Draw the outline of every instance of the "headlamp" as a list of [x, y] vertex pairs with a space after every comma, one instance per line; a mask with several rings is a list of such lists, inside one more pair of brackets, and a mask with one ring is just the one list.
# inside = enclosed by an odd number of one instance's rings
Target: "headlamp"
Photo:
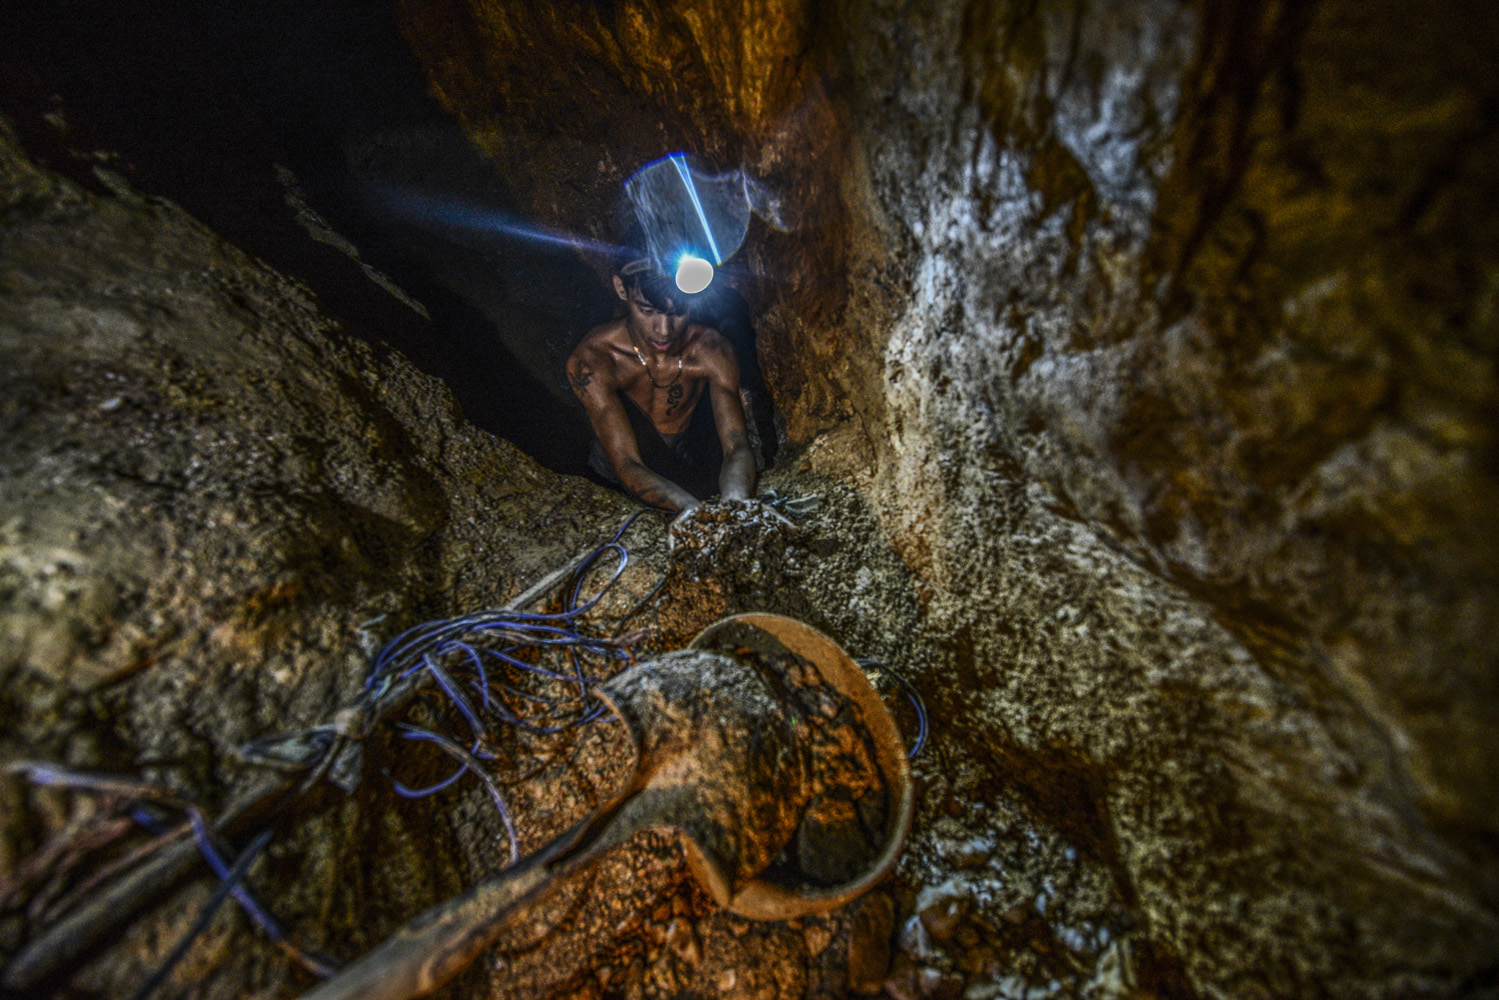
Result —
[[679, 261], [675, 276], [675, 283], [682, 292], [689, 294], [697, 294], [707, 288], [714, 278], [714, 269], [711, 263], [705, 259], [689, 254], [684, 254]]

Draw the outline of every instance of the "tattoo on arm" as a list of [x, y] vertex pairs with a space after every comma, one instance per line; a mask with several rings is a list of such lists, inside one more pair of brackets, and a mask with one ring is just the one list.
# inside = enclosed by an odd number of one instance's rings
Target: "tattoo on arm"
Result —
[[567, 375], [571, 386], [576, 395], [583, 396], [594, 377], [594, 372], [591, 366], [585, 361], [580, 361], [573, 365], [569, 365], [567, 369]]
[[636, 498], [647, 505], [658, 508], [671, 509], [672, 505], [665, 492], [653, 486], [646, 488], [635, 494]]
[[654, 507], [669, 510], [680, 510], [692, 505], [695, 501], [693, 497], [678, 486], [666, 480], [639, 463], [635, 463], [635, 471], [644, 475], [627, 474], [621, 476], [626, 491], [642, 502]]

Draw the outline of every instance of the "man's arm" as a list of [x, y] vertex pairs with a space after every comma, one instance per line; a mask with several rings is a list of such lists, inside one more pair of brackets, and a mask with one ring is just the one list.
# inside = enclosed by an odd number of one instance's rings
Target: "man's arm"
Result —
[[686, 510], [698, 504], [698, 500], [681, 487], [649, 469], [640, 459], [638, 444], [619, 396], [612, 365], [603, 348], [585, 342], [569, 357], [566, 367], [569, 383], [584, 407], [594, 431], [616, 475], [627, 492], [649, 505], [676, 511]]
[[753, 452], [749, 444], [745, 416], [741, 400], [738, 365], [731, 345], [719, 336], [708, 361], [709, 395], [723, 454], [719, 478], [720, 494], [727, 500], [747, 500], [753, 495], [756, 479], [756, 470]]

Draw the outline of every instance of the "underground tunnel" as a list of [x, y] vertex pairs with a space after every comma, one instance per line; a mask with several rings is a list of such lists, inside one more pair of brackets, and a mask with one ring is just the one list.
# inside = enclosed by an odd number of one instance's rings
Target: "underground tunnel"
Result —
[[[762, 0], [417, 0], [138, 5], [57, 0], [5, 13], [0, 66], [0, 996], [67, 998], [377, 996], [656, 998], [1477, 998], [1499, 996], [1499, 383], [1499, 12], [1479, 2], [1193, 0]], [[753, 500], [711, 499], [677, 517], [605, 485], [590, 464], [591, 419], [566, 371], [586, 337], [632, 322], [612, 283], [645, 171], [665, 163], [691, 185], [735, 177], [752, 211], [684, 323], [722, 335], [757, 439]], [[408, 991], [378, 965], [379, 994], [347, 985], [442, 906], [555, 871], [439, 977]], [[896, 780], [872, 786], [853, 722], [889, 714], [915, 809], [886, 872], [839, 831], [897, 829]], [[742, 788], [722, 823], [659, 811], [612, 843], [600, 818], [637, 808], [692, 760], [690, 789]], [[873, 701], [721, 623], [744, 613], [807, 630]], [[652, 777], [651, 677], [713, 708]], [[857, 889], [819, 906], [745, 904], [742, 889], [789, 872]], [[838, 782], [733, 772], [733, 754], [804, 752], [843, 760]], [[724, 692], [779, 656], [781, 714]], [[744, 712], [747, 744], [702, 721]], [[600, 843], [586, 867], [558, 861]]]

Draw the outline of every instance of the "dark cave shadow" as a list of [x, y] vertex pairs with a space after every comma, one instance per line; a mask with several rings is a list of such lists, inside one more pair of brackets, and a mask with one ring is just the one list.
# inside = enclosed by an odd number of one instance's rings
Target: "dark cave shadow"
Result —
[[[96, 167], [120, 173], [141, 192], [170, 198], [225, 238], [310, 287], [323, 309], [358, 337], [390, 346], [451, 387], [467, 420], [515, 443], [554, 471], [582, 473], [590, 432], [561, 375], [566, 355], [588, 329], [612, 315], [614, 297], [579, 253], [508, 236], [489, 226], [459, 226], [429, 213], [396, 212], [402, 197], [463, 206], [482, 217], [513, 216], [514, 197], [494, 166], [427, 92], [425, 74], [403, 45], [390, 4], [338, 0], [301, 4], [252, 0], [232, 5], [174, 2], [123, 6], [90, 0], [61, 0], [9, 12], [0, 39], [0, 109], [12, 120], [26, 148], [48, 165], [94, 190], [103, 190]], [[385, 274], [425, 308], [430, 321], [372, 280], [363, 264]], [[308, 207], [325, 221], [328, 229], [309, 234]], [[340, 248], [340, 236], [358, 249], [359, 261]]]

